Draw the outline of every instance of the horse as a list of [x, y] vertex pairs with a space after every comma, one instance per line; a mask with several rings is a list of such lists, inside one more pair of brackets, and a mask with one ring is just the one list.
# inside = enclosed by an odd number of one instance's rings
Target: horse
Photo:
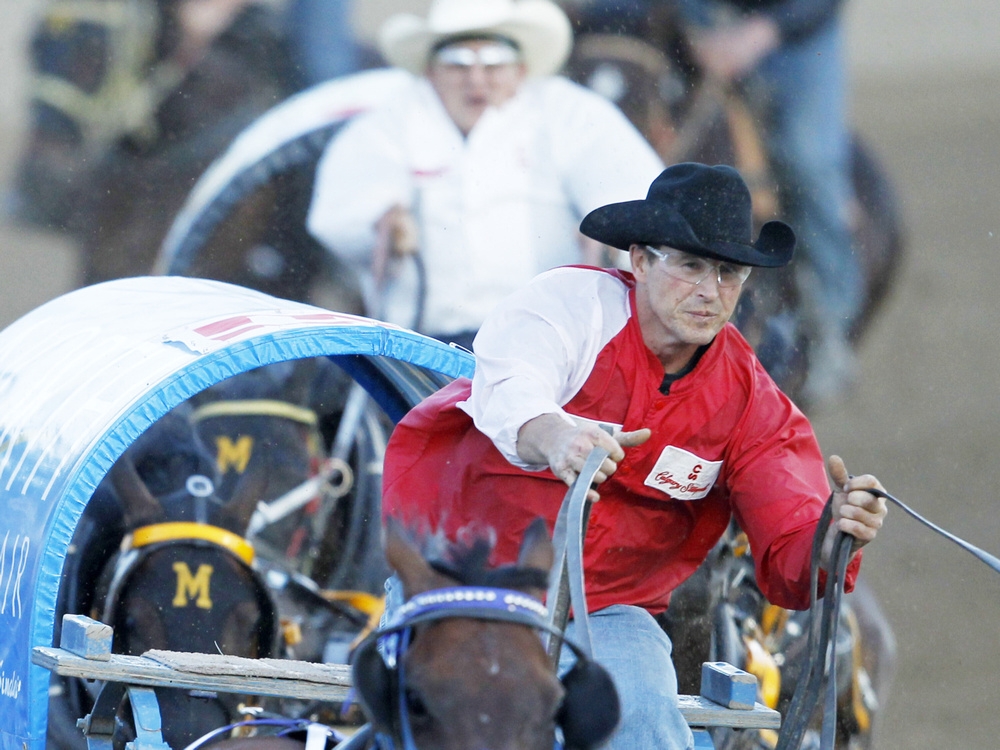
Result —
[[[760, 127], [755, 123], [743, 93], [720, 86], [699, 72], [669, 4], [658, 4], [643, 18], [608, 19], [590, 16], [577, 6], [567, 8], [577, 34], [574, 49], [563, 73], [616, 103], [668, 164], [684, 161], [731, 164], [741, 172], [751, 189], [757, 226], [779, 214], [782, 197], [782, 182], [768, 160]], [[890, 180], [869, 146], [855, 132], [851, 145], [851, 179], [856, 196], [852, 207], [854, 248], [860, 261], [865, 286], [862, 307], [849, 333], [852, 346], [859, 346], [889, 294], [905, 254], [905, 235], [897, 198]], [[794, 266], [753, 275], [745, 287], [733, 319], [777, 384], [807, 411], [811, 407], [801, 389], [809, 363], [809, 344], [815, 324], [805, 306]]]
[[[486, 565], [493, 545], [482, 537], [468, 544], [445, 544], [436, 536], [425, 537], [422, 546], [391, 516], [384, 526], [386, 560], [401, 582], [406, 602], [357, 648], [352, 661], [353, 686], [370, 724], [342, 746], [360, 748], [365, 740], [367, 747], [438, 750], [551, 750], [559, 738], [566, 750], [587, 750], [601, 745], [617, 726], [620, 712], [617, 694], [609, 674], [566, 641], [578, 656], [574, 666], [559, 678], [538, 633], [555, 633], [542, 603], [555, 557], [544, 519], [537, 519], [526, 529], [516, 564], [491, 568]], [[215, 742], [219, 750], [294, 750], [301, 747], [292, 737], [259, 737]]]
[[[194, 396], [192, 418], [199, 435], [214, 454], [219, 474], [218, 493], [226, 499], [260, 452], [272, 456], [271, 496], [263, 499], [276, 507], [250, 524], [255, 542], [269, 547], [269, 557], [280, 559], [327, 590], [351, 583], [375, 594], [388, 574], [378, 550], [377, 523], [380, 489], [377, 466], [381, 448], [392, 426], [386, 417], [371, 410], [348, 374], [327, 358], [311, 358], [265, 366], [228, 379]], [[351, 423], [350, 441], [345, 440], [343, 421]]]
[[[214, 462], [194, 433], [185, 408], [172, 411], [151, 427], [118, 459], [92, 499], [77, 532], [60, 593], [60, 612], [83, 612], [114, 626], [114, 652], [139, 655], [151, 649], [224, 653], [248, 657], [266, 657], [280, 654], [281, 636], [277, 604], [263, 576], [254, 565], [254, 548], [244, 537], [249, 518], [267, 489], [268, 468], [262, 460], [240, 483], [227, 502], [214, 493]], [[157, 688], [168, 743], [179, 748], [209, 729], [236, 716], [235, 700]], [[62, 683], [50, 710], [50, 736], [59, 747], [83, 747], [83, 737], [75, 728], [75, 718], [87, 714], [94, 697], [85, 684], [69, 679]]]
[[248, 122], [295, 90], [295, 80], [279, 17], [267, 4], [254, 0], [119, 0], [97, 4], [73, 1], [53, 3], [44, 13], [32, 40], [33, 81], [31, 127], [15, 186], [21, 220], [68, 234], [80, 244], [82, 285], [150, 271], [156, 248], [194, 180]]

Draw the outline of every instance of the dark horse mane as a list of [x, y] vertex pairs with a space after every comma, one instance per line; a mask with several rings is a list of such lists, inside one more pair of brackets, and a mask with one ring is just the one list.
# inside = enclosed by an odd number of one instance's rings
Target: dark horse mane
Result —
[[503, 565], [492, 568], [488, 566], [494, 543], [481, 537], [468, 542], [460, 542], [449, 545], [446, 555], [447, 559], [432, 559], [428, 562], [434, 570], [457, 581], [460, 585], [468, 586], [520, 589], [532, 588], [547, 589], [549, 572], [533, 568], [521, 568], [514, 565]]

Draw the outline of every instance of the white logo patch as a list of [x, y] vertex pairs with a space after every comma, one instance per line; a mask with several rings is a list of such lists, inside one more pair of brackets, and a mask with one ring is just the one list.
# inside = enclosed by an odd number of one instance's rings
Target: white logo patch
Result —
[[707, 461], [685, 450], [672, 446], [666, 446], [650, 473], [644, 481], [645, 485], [659, 490], [676, 500], [695, 500], [704, 498], [712, 488], [719, 475], [723, 461]]

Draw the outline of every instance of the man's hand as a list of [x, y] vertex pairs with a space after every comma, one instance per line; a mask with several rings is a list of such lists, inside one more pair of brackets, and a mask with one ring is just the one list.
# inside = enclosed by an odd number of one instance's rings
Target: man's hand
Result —
[[377, 285], [380, 286], [388, 279], [392, 260], [416, 254], [419, 248], [419, 230], [415, 219], [408, 209], [398, 204], [388, 210], [375, 224], [376, 241], [372, 253], [372, 274]]
[[850, 477], [843, 461], [839, 456], [833, 455], [828, 460], [828, 470], [835, 486], [833, 497], [833, 523], [828, 541], [832, 538], [832, 531], [840, 530], [853, 536], [852, 555], [875, 538], [886, 517], [887, 509], [884, 499], [863, 491], [870, 488], [885, 491], [878, 479], [871, 475], [865, 475]]
[[[590, 424], [580, 425], [570, 424], [557, 414], [545, 414], [530, 420], [521, 427], [518, 433], [517, 449], [519, 457], [527, 463], [548, 465], [556, 476], [570, 486], [574, 483], [592, 449], [599, 446], [610, 452], [595, 477], [595, 484], [601, 484], [616, 471], [619, 463], [624, 457], [624, 448], [642, 444], [650, 437], [651, 431], [646, 428], [631, 432], [622, 432], [614, 437], [598, 426]], [[588, 494], [588, 499], [595, 501], [599, 499], [598, 493], [592, 489]]]
[[741, 78], [751, 71], [765, 56], [778, 47], [781, 38], [777, 26], [771, 19], [761, 16], [737, 24], [705, 30], [691, 30], [690, 37], [694, 54], [699, 65], [712, 76], [727, 82]]
[[176, 61], [186, 67], [192, 67], [199, 60], [210, 45], [217, 38], [229, 27], [236, 16], [244, 7], [250, 4], [250, 0], [184, 0], [177, 4], [176, 19], [181, 32], [181, 37], [173, 54]]

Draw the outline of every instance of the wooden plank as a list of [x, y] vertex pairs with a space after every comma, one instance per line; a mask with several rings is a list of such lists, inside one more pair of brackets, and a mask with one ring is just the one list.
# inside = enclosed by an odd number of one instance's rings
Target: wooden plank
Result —
[[[346, 665], [321, 665], [291, 660], [258, 660], [269, 664], [247, 665], [241, 670], [239, 665], [240, 657], [232, 657], [172, 652], [156, 652], [157, 657], [167, 661], [167, 653], [180, 664], [201, 671], [184, 671], [147, 657], [112, 654], [108, 662], [86, 659], [59, 648], [37, 647], [32, 652], [32, 663], [65, 676], [93, 680], [111, 681], [150, 687], [167, 687], [308, 700], [341, 701], [346, 698], [351, 684], [350, 667]], [[692, 727], [702, 728], [716, 726], [779, 729], [781, 721], [780, 713], [758, 703], [752, 710], [736, 710], [728, 709], [703, 697], [681, 695], [678, 700], [681, 713]], [[231, 662], [225, 669], [230, 674], [210, 673], [212, 663], [220, 664]], [[286, 677], [274, 676], [283, 665]], [[261, 676], [264, 670], [271, 670], [271, 676]], [[298, 679], [308, 671], [310, 679]]]
[[58, 648], [36, 647], [31, 655], [33, 663], [64, 676], [94, 680], [111, 681], [150, 687], [170, 687], [197, 690], [310, 700], [341, 701], [347, 697], [350, 685], [350, 668], [346, 665], [325, 665], [330, 668], [329, 682], [229, 674], [202, 674], [178, 670], [144, 657], [113, 654], [109, 661], [101, 662], [85, 659]]
[[305, 681], [329, 685], [342, 685], [350, 679], [348, 666], [341, 664], [327, 664], [285, 659], [266, 658], [254, 659], [227, 655], [151, 650], [144, 653], [142, 657], [181, 672], [205, 675], [270, 678]]
[[740, 729], [755, 728], [778, 729], [781, 724], [781, 714], [757, 702], [752, 710], [738, 710], [728, 709], [701, 696], [680, 695], [679, 700], [680, 711], [691, 727], [709, 727], [720, 726]]

